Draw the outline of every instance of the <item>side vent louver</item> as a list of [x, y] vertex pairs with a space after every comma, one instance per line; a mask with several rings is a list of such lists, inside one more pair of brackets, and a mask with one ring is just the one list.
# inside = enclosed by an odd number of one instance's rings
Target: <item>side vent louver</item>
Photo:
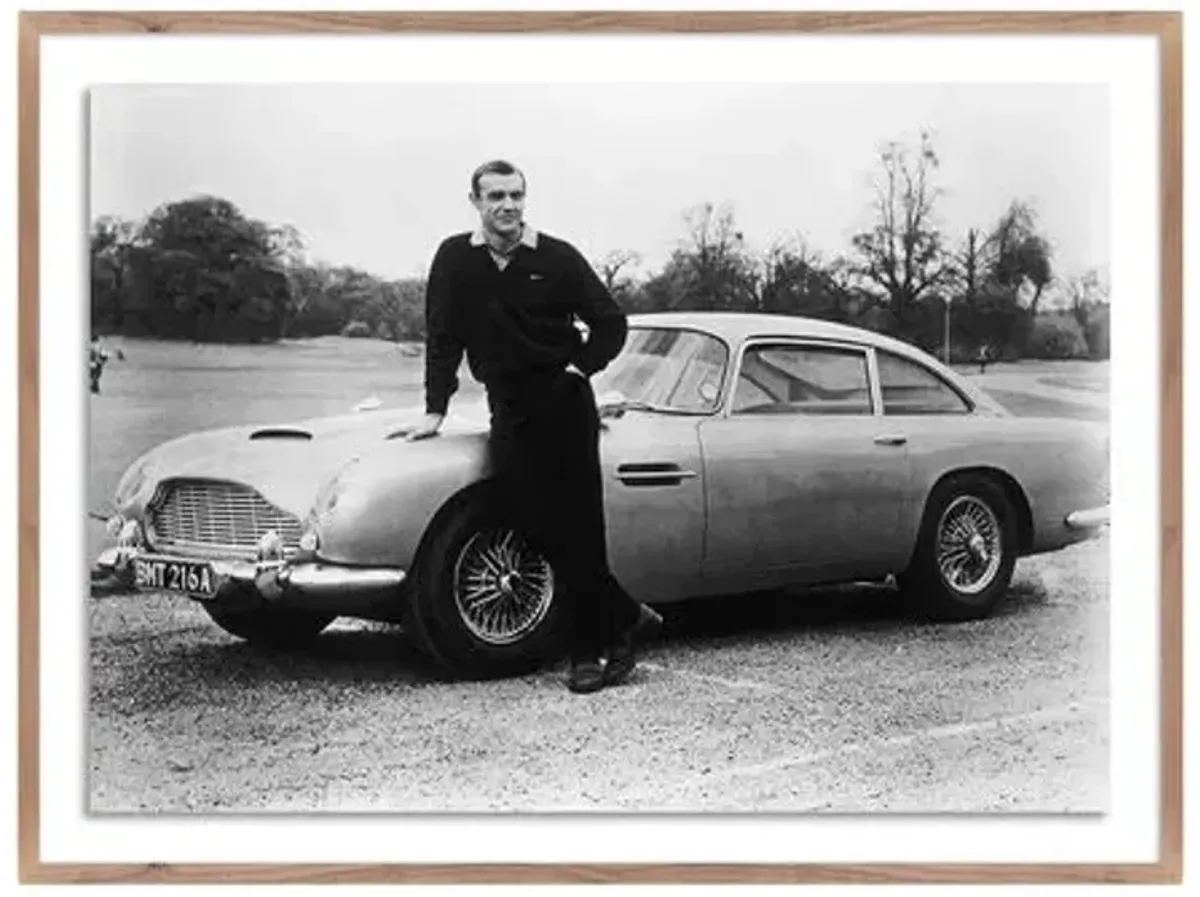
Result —
[[314, 437], [310, 432], [288, 428], [264, 428], [254, 432], [248, 437], [252, 440], [290, 440], [311, 441]]

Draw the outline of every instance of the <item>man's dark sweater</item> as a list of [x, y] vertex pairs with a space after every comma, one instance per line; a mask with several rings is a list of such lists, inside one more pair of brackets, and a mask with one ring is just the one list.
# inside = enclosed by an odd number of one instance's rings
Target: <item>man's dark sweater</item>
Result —
[[[426, 299], [427, 348], [425, 382], [427, 412], [445, 414], [450, 397], [458, 388], [457, 371], [465, 351], [472, 375], [490, 390], [520, 381], [525, 376], [562, 369], [571, 363], [588, 376], [604, 368], [622, 350], [627, 334], [626, 317], [582, 255], [566, 241], [538, 233], [535, 248], [522, 242], [513, 252], [505, 269], [500, 270], [486, 245], [472, 245], [471, 234], [465, 233], [446, 238], [437, 250], [430, 271]], [[574, 323], [576, 316], [590, 328], [585, 342]]]

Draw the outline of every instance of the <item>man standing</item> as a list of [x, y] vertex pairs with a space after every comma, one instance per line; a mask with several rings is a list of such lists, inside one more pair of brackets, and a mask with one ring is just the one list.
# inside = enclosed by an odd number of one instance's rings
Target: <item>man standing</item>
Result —
[[977, 351], [977, 361], [979, 365], [979, 373], [982, 374], [986, 373], [986, 367], [991, 355], [989, 344], [981, 344]]
[[[408, 439], [436, 436], [458, 383], [456, 374], [465, 351], [472, 375], [486, 387], [491, 416], [490, 446], [507, 511], [553, 568], [568, 618], [569, 689], [587, 693], [625, 680], [634, 670], [638, 645], [661, 625], [661, 616], [628, 595], [612, 575], [608, 564], [599, 451], [599, 421], [589, 377], [606, 367], [623, 347], [628, 330], [625, 316], [582, 255], [568, 242], [535, 231], [524, 222], [526, 177], [510, 163], [498, 159], [480, 166], [471, 177], [470, 201], [481, 217], [479, 229], [444, 239], [434, 257], [427, 286], [426, 416]], [[574, 324], [577, 318], [590, 328], [586, 341]]]
[[93, 336], [89, 348], [89, 377], [91, 393], [100, 394], [100, 382], [103, 370], [109, 359], [109, 355], [101, 346], [98, 337]]

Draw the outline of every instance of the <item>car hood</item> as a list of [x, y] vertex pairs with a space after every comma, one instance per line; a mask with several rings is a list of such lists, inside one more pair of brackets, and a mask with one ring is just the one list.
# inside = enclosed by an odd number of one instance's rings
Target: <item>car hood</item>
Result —
[[[126, 473], [139, 483], [129, 496], [117, 495], [121, 510], [144, 508], [162, 481], [175, 478], [195, 478], [227, 480], [249, 484], [273, 504], [302, 518], [307, 514], [319, 489], [345, 466], [376, 452], [404, 453], [405, 438], [423, 416], [422, 407], [365, 411], [347, 415], [306, 419], [279, 424], [244, 426], [203, 431], [178, 438], [151, 450]], [[439, 438], [455, 438], [487, 431], [486, 402], [464, 404], [446, 419]]]

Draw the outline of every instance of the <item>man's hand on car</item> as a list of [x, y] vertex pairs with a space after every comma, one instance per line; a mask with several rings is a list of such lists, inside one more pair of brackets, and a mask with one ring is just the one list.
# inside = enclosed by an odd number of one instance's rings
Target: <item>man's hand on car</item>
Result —
[[442, 414], [427, 413], [420, 422], [406, 437], [406, 441], [414, 441], [429, 438], [437, 435], [444, 418]]

